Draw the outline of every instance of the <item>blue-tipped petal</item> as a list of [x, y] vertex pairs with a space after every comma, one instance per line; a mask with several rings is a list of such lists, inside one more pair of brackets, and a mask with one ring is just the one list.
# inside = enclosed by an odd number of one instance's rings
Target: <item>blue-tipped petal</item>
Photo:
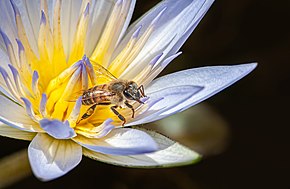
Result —
[[79, 117], [81, 107], [82, 103], [82, 97], [79, 97], [76, 102], [74, 107], [68, 119], [69, 120], [73, 122], [76, 122]]
[[100, 138], [104, 137], [110, 133], [115, 127], [115, 126], [111, 124], [113, 121], [110, 117], [109, 119], [105, 120], [101, 127], [102, 127], [98, 134], [97, 138]]
[[44, 92], [44, 94], [42, 94], [42, 96], [40, 104], [39, 110], [42, 116], [45, 117], [47, 115], [46, 108], [47, 100], [47, 96]]
[[41, 10], [41, 15], [40, 24], [42, 24], [46, 25], [47, 20], [46, 17], [44, 10]]
[[10, 0], [10, 2], [12, 6], [15, 16], [18, 15], [20, 15], [19, 9], [18, 8], [13, 0]]
[[94, 71], [93, 65], [92, 65], [90, 61], [86, 55], [84, 55], [83, 60], [85, 63], [87, 71], [89, 75], [90, 79], [92, 83], [92, 85], [96, 85], [97, 83], [97, 77]]
[[11, 44], [12, 46], [11, 42], [8, 37], [5, 33], [6, 32], [3, 32], [0, 28], [0, 34], [5, 44], [6, 48], [7, 50]]
[[30, 118], [37, 122], [39, 120], [36, 119], [34, 111], [33, 111], [31, 102], [27, 99], [26, 98], [22, 98], [20, 99], [24, 102], [25, 106], [26, 112]]
[[133, 38], [138, 38], [139, 35], [142, 28], [142, 25], [140, 25], [133, 34], [132, 37]]
[[153, 20], [151, 23], [152, 26], [155, 26], [158, 22], [162, 16], [164, 12], [167, 8], [168, 7], [164, 7]]
[[88, 83], [89, 83], [88, 79], [88, 75], [87, 70], [85, 64], [82, 64], [82, 66], [81, 70], [82, 68], [81, 73], [82, 71], [81, 76], [82, 90], [84, 90], [88, 89]]
[[38, 87], [39, 75], [37, 71], [35, 71], [33, 72], [32, 81], [32, 89], [35, 95], [37, 95], [39, 92]]
[[42, 128], [51, 136], [57, 139], [68, 139], [73, 137], [76, 136], [76, 133], [75, 133], [73, 128], [71, 128], [68, 122], [64, 122], [64, 123], [58, 120], [55, 120], [43, 119], [39, 121], [41, 128]]
[[13, 85], [12, 87], [12, 83], [11, 80], [8, 74], [4, 68], [0, 66], [0, 73], [2, 76], [9, 91], [12, 95], [14, 98], [18, 98], [19, 97], [16, 91], [15, 92]]
[[19, 54], [24, 51], [24, 47], [21, 41], [22, 40], [16, 39], [17, 44], [18, 46], [18, 50]]
[[84, 13], [84, 15], [85, 17], [89, 15], [90, 5], [90, 3], [87, 3]]
[[[23, 87], [21, 81], [18, 70], [12, 65], [10, 64], [8, 65], [12, 73], [15, 85], [17, 90], [20, 95], [21, 93], [21, 96], [25, 96], [26, 95]], [[28, 93], [26, 94], [30, 95]], [[29, 91], [25, 91], [27, 92]]]
[[149, 65], [154, 66], [163, 55], [163, 53], [160, 54], [155, 57], [150, 61]]
[[175, 54], [170, 56], [164, 60], [161, 64], [161, 67], [164, 68], [173, 60], [181, 54], [183, 53], [181, 52], [179, 52]]

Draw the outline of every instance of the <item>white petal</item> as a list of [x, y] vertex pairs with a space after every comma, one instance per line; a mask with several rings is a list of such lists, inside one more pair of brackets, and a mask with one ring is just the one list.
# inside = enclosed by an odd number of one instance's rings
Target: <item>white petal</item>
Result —
[[[146, 90], [146, 93], [150, 94], [162, 90], [166, 88], [173, 87], [171, 88], [178, 87], [184, 85], [192, 85], [201, 86], [205, 87], [201, 91], [189, 98], [168, 110], [164, 111], [161, 115], [154, 117], [150, 120], [152, 122], [163, 118], [175, 113], [180, 112], [210, 97], [231, 85], [251, 72], [257, 65], [255, 62], [250, 64], [246, 64], [231, 66], [217, 66], [197, 68], [180, 71], [172, 74], [167, 75], [152, 81]], [[148, 122], [148, 119], [145, 118], [135, 122], [130, 123], [130, 125], [142, 124], [144, 122]], [[178, 101], [178, 99], [175, 100]]]
[[38, 123], [32, 121], [32, 120], [27, 114], [24, 108], [1, 95], [0, 96], [0, 106], [1, 104], [0, 113], [0, 121], [8, 125], [21, 130], [33, 132], [37, 131], [38, 132], [43, 132], [43, 130], [39, 127]]
[[[188, 37], [198, 24], [209, 8], [212, 4], [214, 0], [178, 0], [180, 1], [172, 0], [164, 0], [152, 9], [142, 17], [130, 26], [129, 31], [116, 50], [115, 55], [121, 50], [128, 41], [133, 32], [141, 25], [145, 28], [147, 28], [152, 20], [165, 8], [166, 9], [159, 20], [154, 28], [154, 31], [143, 48], [139, 54], [134, 60], [126, 71], [127, 72], [132, 72], [137, 73], [144, 68], [147, 62], [143, 60], [151, 59], [155, 56], [161, 52], [163, 52], [163, 57], [158, 61], [160, 62], [166, 58], [176, 53]], [[141, 36], [145, 30], [144, 28], [139, 35]], [[123, 77], [127, 78], [126, 76]]]
[[107, 135], [103, 138], [97, 139], [91, 139], [80, 136], [75, 137], [74, 140], [84, 147], [94, 151], [106, 154], [124, 155], [133, 154], [139, 154], [151, 152], [157, 150], [157, 146], [155, 142], [149, 135], [144, 132], [135, 129], [123, 128], [119, 128], [113, 130]]
[[28, 153], [29, 158], [33, 173], [35, 174], [35, 176], [44, 181], [48, 181], [62, 176], [71, 170], [78, 165], [82, 158], [82, 150], [81, 146], [70, 140], [57, 140], [45, 134], [41, 134], [39, 133], [33, 140], [29, 146]]
[[128, 167], [138, 167], [142, 168], [159, 167], [169, 167], [185, 165], [194, 163], [200, 160], [200, 155], [193, 151], [183, 146], [178, 143], [171, 140], [164, 136], [153, 131], [149, 131], [144, 129], [141, 129], [146, 132], [157, 142], [159, 150], [155, 152], [141, 155], [119, 156], [108, 155], [104, 154], [97, 153], [89, 150], [83, 150], [84, 155], [96, 160], [111, 164]]
[[30, 141], [35, 137], [36, 133], [30, 132], [20, 131], [22, 130], [16, 129], [14, 128], [4, 124], [0, 123], [0, 135], [3, 136], [17, 139], [26, 140]]

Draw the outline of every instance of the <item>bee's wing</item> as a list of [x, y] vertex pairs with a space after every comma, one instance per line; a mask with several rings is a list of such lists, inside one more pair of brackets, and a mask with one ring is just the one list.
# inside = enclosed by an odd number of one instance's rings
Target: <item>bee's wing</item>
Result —
[[95, 63], [93, 65], [94, 71], [96, 75], [97, 81], [98, 84], [107, 83], [111, 81], [118, 79], [105, 68], [99, 64]]
[[82, 91], [79, 91], [72, 93], [66, 98], [64, 99], [68, 102], [75, 102], [79, 99], [78, 98], [82, 96], [85, 90], [80, 90]]

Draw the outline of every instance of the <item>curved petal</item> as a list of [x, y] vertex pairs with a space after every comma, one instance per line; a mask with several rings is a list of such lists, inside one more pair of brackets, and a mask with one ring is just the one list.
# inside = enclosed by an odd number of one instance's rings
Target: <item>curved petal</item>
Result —
[[71, 128], [68, 122], [64, 122], [64, 123], [58, 120], [55, 120], [43, 119], [39, 122], [41, 127], [51, 136], [57, 139], [68, 139], [73, 137], [76, 136], [76, 133], [75, 133], [73, 128]]
[[6, 107], [4, 108], [0, 108], [0, 121], [8, 125], [17, 129], [18, 129], [31, 132], [43, 132], [43, 130], [39, 127], [38, 123], [34, 122], [27, 114], [24, 108], [5, 97], [1, 95], [0, 96], [0, 103], [1, 107]]
[[128, 167], [150, 168], [155, 167], [169, 167], [185, 165], [195, 163], [200, 160], [201, 156], [195, 152], [183, 146], [178, 143], [171, 140], [164, 136], [153, 131], [146, 130], [144, 129], [140, 129], [150, 135], [157, 143], [158, 147], [158, 151], [152, 153], [148, 153], [140, 155], [121, 156], [117, 156], [102, 154], [88, 150], [83, 151], [84, 155], [96, 160], [111, 164]]
[[22, 140], [26, 140], [30, 141], [35, 137], [36, 133], [30, 132], [20, 131], [22, 130], [16, 129], [14, 128], [4, 124], [0, 123], [0, 135], [2, 136], [18, 139]]
[[147, 134], [145, 132], [134, 129], [124, 128], [119, 128], [113, 130], [107, 135], [103, 138], [99, 139], [91, 139], [80, 136], [75, 137], [74, 140], [81, 145], [86, 148], [94, 151], [106, 154], [122, 155], [137, 154], [141, 154], [151, 152], [157, 150], [157, 146], [154, 140]]
[[155, 91], [152, 93], [148, 93], [149, 100], [145, 102], [149, 107], [137, 117], [133, 120], [134, 121], [125, 125], [128, 126], [142, 124], [150, 122], [158, 117], [162, 117], [163, 113], [177, 106], [181, 103], [187, 100], [193, 96], [197, 93], [203, 90], [203, 87], [197, 86], [186, 85], [183, 85], [179, 86], [171, 87], [160, 89], [162, 90]]
[[39, 133], [32, 141], [29, 146], [28, 151], [29, 160], [32, 168], [32, 170], [36, 177], [44, 181], [48, 181], [62, 176], [71, 170], [78, 165], [82, 158], [82, 150], [81, 146], [70, 140], [57, 140], [45, 134]]
[[[193, 31], [214, 1], [215, 0], [182, 0], [178, 1], [174, 0], [165, 0], [160, 3], [154, 7], [147, 13], [129, 27], [128, 33], [117, 48], [114, 54], [116, 56], [120, 51], [128, 42], [132, 34], [141, 24], [143, 28], [147, 28], [160, 12], [163, 12], [160, 18], [154, 27], [154, 30], [145, 45], [126, 71], [126, 75], [130, 75], [130, 77], [132, 73], [139, 73], [140, 70], [144, 69], [147, 63], [145, 60], [151, 59], [155, 56], [161, 52], [163, 52], [163, 57], [156, 63], [158, 64], [168, 57], [176, 53], [180, 48], [191, 33]], [[145, 29], [140, 32], [140, 36], [144, 33]], [[127, 78], [126, 76], [123, 77]]]
[[[154, 79], [145, 91], [149, 94], [153, 94], [158, 91], [162, 90], [166, 88], [173, 87], [171, 88], [178, 87], [184, 85], [195, 85], [204, 87], [201, 91], [189, 98], [180, 103], [174, 107], [165, 111], [160, 115], [154, 117], [150, 117], [150, 121], [146, 117], [142, 119], [131, 123], [127, 125], [133, 125], [145, 123], [155, 121], [184, 110], [210, 97], [231, 85], [251, 72], [257, 65], [255, 62], [250, 64], [246, 64], [230, 66], [217, 66], [197, 68], [185, 70], [164, 76], [155, 80]], [[175, 101], [179, 101], [176, 98]]]

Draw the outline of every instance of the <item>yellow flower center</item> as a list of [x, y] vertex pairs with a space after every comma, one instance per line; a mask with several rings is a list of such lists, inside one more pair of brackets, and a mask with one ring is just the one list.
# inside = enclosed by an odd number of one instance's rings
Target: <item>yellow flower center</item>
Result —
[[[105, 77], [100, 77], [99, 73], [94, 69], [94, 65], [100, 64], [105, 67], [117, 77], [128, 67], [130, 62], [135, 58], [152, 31], [150, 27], [136, 44], [137, 37], [141, 27], [134, 33], [130, 41], [114, 60], [109, 63], [113, 49], [111, 44], [113, 40], [116, 42], [118, 36], [114, 35], [115, 30], [121, 30], [124, 20], [122, 22], [117, 18], [120, 16], [122, 7], [118, 4], [115, 5], [100, 39], [95, 49], [89, 58], [84, 55], [85, 51], [85, 46], [89, 17], [89, 10], [90, 4], [88, 3], [84, 7], [83, 11], [79, 18], [73, 41], [70, 51], [66, 54], [62, 42], [61, 25], [60, 21], [61, 17], [61, 6], [60, 1], [56, 1], [53, 18], [46, 17], [48, 10], [46, 1], [42, 1], [41, 21], [39, 31], [39, 35], [37, 40], [38, 46], [38, 52], [34, 52], [31, 47], [24, 28], [20, 14], [15, 5], [13, 4], [19, 39], [17, 39], [19, 58], [16, 58], [12, 44], [4, 32], [2, 36], [6, 42], [6, 46], [11, 63], [10, 68], [14, 77], [17, 89], [11, 88], [11, 90], [16, 99], [25, 103], [26, 109], [30, 110], [30, 115], [36, 122], [44, 118], [51, 119], [56, 119], [62, 121], [68, 121], [71, 127], [75, 129], [76, 133], [89, 137], [96, 137], [96, 133], [100, 132], [102, 124], [111, 117], [114, 125], [121, 125], [122, 121], [110, 110], [110, 106], [97, 106], [94, 114], [86, 119], [80, 119], [90, 107], [76, 102], [84, 90], [108, 82]], [[118, 110], [128, 121], [132, 118], [132, 113], [131, 109]], [[141, 111], [136, 108], [141, 104], [134, 102], [135, 116]], [[134, 79], [140, 80], [143, 73]], [[150, 69], [148, 68], [144, 70], [147, 74]], [[53, 19], [52, 26], [49, 19]]]

